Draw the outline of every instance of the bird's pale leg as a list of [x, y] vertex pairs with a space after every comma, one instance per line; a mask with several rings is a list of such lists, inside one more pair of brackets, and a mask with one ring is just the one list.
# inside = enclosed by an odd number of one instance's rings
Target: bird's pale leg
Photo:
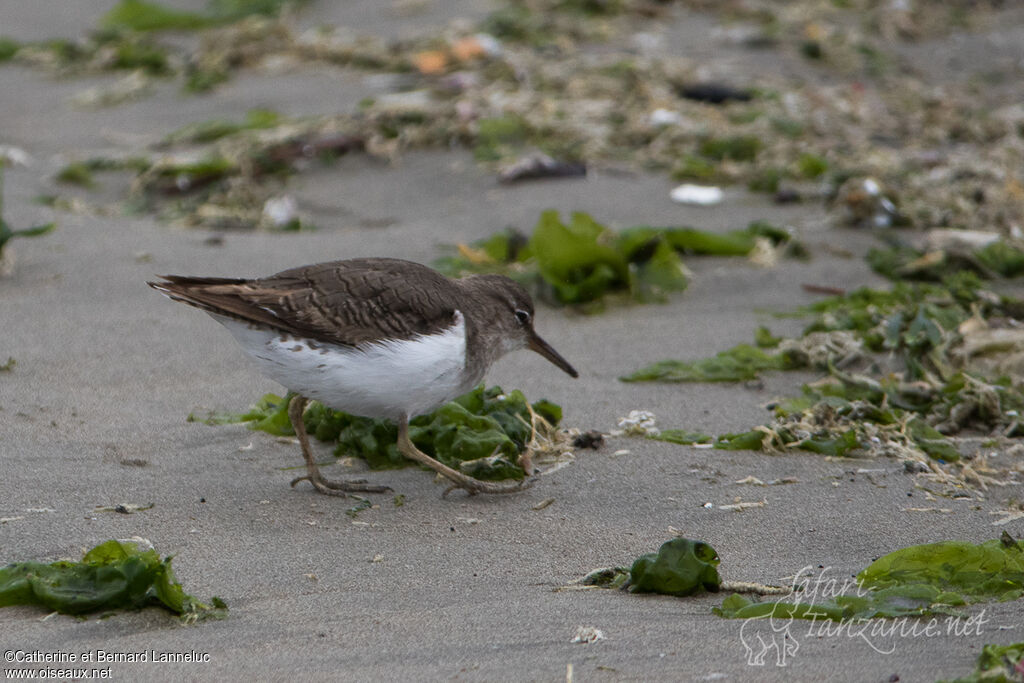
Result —
[[494, 494], [519, 492], [531, 487], [537, 479], [528, 479], [512, 484], [501, 484], [477, 479], [449, 467], [419, 450], [412, 442], [408, 435], [408, 419], [404, 417], [398, 421], [398, 438], [397, 443], [399, 451], [406, 457], [427, 466], [453, 482], [450, 488], [445, 491], [444, 495], [455, 489], [464, 489], [471, 495], [478, 493], [489, 493]]
[[296, 394], [290, 402], [288, 411], [290, 420], [300, 444], [307, 467], [307, 475], [293, 479], [290, 486], [294, 487], [299, 481], [309, 481], [320, 493], [344, 497], [347, 492], [358, 492], [383, 493], [391, 491], [390, 487], [369, 485], [364, 480], [332, 481], [324, 479], [321, 475], [318, 467], [313, 458], [307, 434], [302, 416], [309, 400]]

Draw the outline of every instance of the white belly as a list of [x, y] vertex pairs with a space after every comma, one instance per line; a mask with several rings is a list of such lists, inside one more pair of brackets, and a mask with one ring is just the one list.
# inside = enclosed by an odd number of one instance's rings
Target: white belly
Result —
[[264, 329], [218, 315], [212, 315], [227, 328], [256, 363], [260, 372], [293, 391], [337, 410], [368, 417], [396, 419], [427, 413], [471, 389], [482, 378], [469, 376], [464, 372], [466, 343], [464, 319], [460, 312], [456, 312], [454, 325], [440, 334], [421, 336], [413, 340], [381, 342], [354, 348], [317, 342], [313, 345], [287, 334]]

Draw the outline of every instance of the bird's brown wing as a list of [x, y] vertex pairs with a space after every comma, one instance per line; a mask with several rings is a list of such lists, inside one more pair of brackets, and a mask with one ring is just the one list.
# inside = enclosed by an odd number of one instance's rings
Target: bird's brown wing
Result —
[[437, 333], [451, 326], [455, 318], [457, 284], [423, 265], [392, 259], [352, 259], [290, 269], [269, 277], [251, 280], [178, 276], [161, 276], [165, 281], [148, 283], [172, 298], [213, 313], [267, 326], [297, 335], [344, 345], [355, 346], [383, 338], [408, 339], [418, 335]]

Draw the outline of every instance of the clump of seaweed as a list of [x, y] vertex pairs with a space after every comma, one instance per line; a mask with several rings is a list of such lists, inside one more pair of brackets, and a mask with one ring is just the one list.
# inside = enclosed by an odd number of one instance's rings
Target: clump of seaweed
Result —
[[[533, 472], [535, 464], [553, 464], [571, 457], [573, 433], [558, 429], [562, 414], [561, 407], [546, 400], [529, 403], [520, 391], [503, 392], [500, 387], [481, 387], [446, 404], [433, 413], [411, 419], [409, 437], [418, 448], [447, 465], [479, 479], [491, 480], [520, 479]], [[362, 458], [374, 469], [389, 469], [405, 467], [411, 464], [397, 449], [397, 425], [387, 420], [359, 417], [329, 409], [314, 402], [304, 415], [307, 432], [322, 441], [336, 443], [336, 455]], [[290, 398], [267, 394], [245, 414], [213, 414], [203, 420], [210, 424], [249, 422], [252, 428], [278, 435], [292, 435], [287, 409]]]
[[687, 227], [663, 227], [638, 226], [615, 232], [583, 212], [574, 212], [566, 224], [554, 209], [543, 212], [533, 231], [528, 237], [513, 229], [508, 229], [471, 245], [458, 245], [457, 254], [437, 260], [434, 267], [454, 277], [475, 273], [501, 273], [519, 281], [541, 300], [556, 306], [574, 306], [593, 313], [610, 300], [629, 300], [643, 303], [664, 301], [671, 292], [684, 290], [688, 283], [687, 272], [680, 257], [687, 254], [738, 256], [750, 256], [762, 245], [787, 248], [795, 244], [788, 231], [762, 222], [753, 223], [745, 229], [718, 233]]
[[108, 540], [85, 553], [81, 561], [62, 560], [48, 564], [32, 561], [15, 562], [0, 568], [0, 607], [19, 605], [35, 605], [64, 614], [76, 615], [118, 609], [139, 609], [149, 606], [158, 606], [179, 615], [184, 622], [191, 623], [200, 618], [226, 616], [227, 605], [219, 598], [213, 597], [209, 606], [185, 592], [173, 573], [171, 556], [161, 559], [148, 540], [135, 538], [127, 540]]
[[[828, 372], [824, 378], [805, 385], [801, 396], [773, 402], [773, 421], [744, 432], [720, 435], [712, 441], [715, 448], [779, 452], [796, 449], [834, 456], [847, 456], [855, 453], [899, 458], [909, 471], [921, 473], [951, 487], [983, 490], [1015, 478], [1015, 472], [992, 469], [983, 451], [970, 446], [984, 439], [1013, 440], [1024, 435], [1020, 414], [1024, 411], [1024, 375], [1016, 371], [1022, 350], [1015, 326], [1006, 323], [993, 330], [992, 323], [1014, 320], [1021, 314], [1021, 302], [989, 292], [972, 273], [957, 273], [941, 285], [897, 283], [890, 291], [863, 289], [819, 301], [801, 311], [814, 317], [800, 340], [781, 340], [773, 354], [742, 345], [713, 358], [690, 362], [662, 361], [623, 378], [628, 381], [742, 381], [761, 370], [815, 367]], [[705, 435], [662, 429], [646, 437], [681, 443], [711, 442]], [[993, 375], [993, 368], [1006, 372]]]

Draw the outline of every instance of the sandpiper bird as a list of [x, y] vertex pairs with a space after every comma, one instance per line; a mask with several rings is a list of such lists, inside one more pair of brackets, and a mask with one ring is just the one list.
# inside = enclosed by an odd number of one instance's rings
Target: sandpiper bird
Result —
[[322, 477], [311, 453], [302, 415], [310, 398], [331, 408], [360, 416], [391, 419], [398, 424], [398, 448], [402, 454], [435, 470], [471, 494], [512, 492], [524, 489], [523, 482], [512, 485], [481, 481], [444, 465], [416, 448], [408, 437], [408, 419], [431, 411], [478, 385], [488, 368], [504, 354], [524, 347], [539, 353], [574, 378], [578, 371], [534, 331], [532, 298], [518, 283], [501, 275], [475, 275], [453, 280], [425, 266], [398, 259], [362, 258], [303, 266], [258, 279], [235, 279], [168, 275], [148, 284], [173, 299], [204, 310], [225, 326], [266, 375], [296, 394], [289, 404], [289, 416], [305, 457], [307, 474], [291, 483], [307, 480], [321, 493], [344, 496], [346, 491], [383, 492], [390, 488], [368, 485], [363, 481], [330, 481]]

